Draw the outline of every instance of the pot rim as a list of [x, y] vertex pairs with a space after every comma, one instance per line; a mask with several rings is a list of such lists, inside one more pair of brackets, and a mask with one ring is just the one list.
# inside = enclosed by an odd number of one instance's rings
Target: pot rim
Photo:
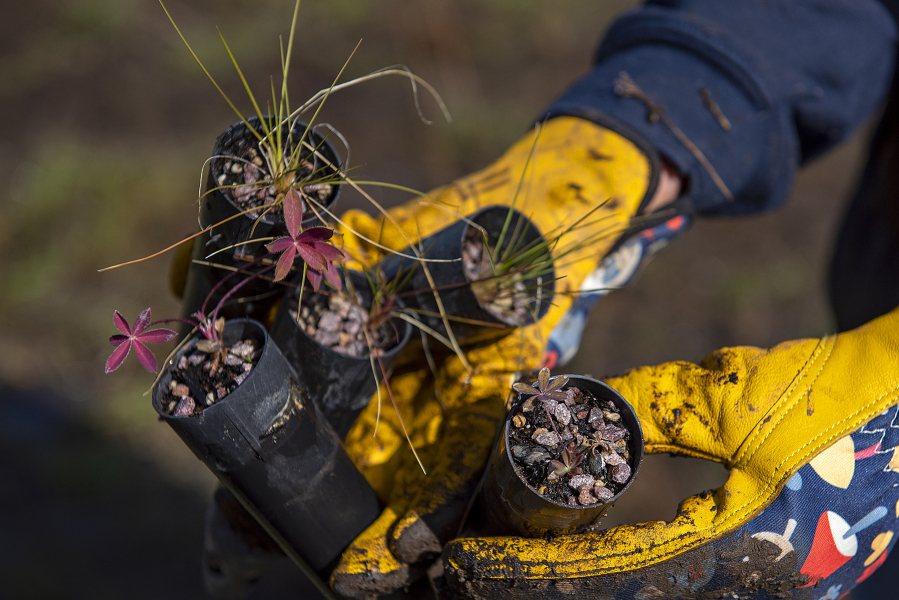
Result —
[[[609, 499], [589, 505], [579, 505], [575, 506], [558, 502], [542, 495], [520, 476], [514, 460], [511, 454], [511, 447], [509, 441], [509, 429], [514, 412], [523, 401], [523, 396], [519, 394], [505, 418], [504, 431], [506, 457], [509, 461], [516, 475], [528, 490], [546, 502], [561, 507], [573, 510], [588, 510], [610, 505], [615, 502], [628, 489], [635, 479], [641, 465], [644, 454], [644, 440], [642, 426], [631, 404], [616, 390], [604, 382], [585, 375], [569, 375], [569, 386], [580, 387], [574, 384], [573, 380], [579, 380], [595, 384], [611, 393], [610, 396], [623, 403], [622, 407], [630, 411], [634, 418], [633, 423], [627, 423], [628, 430], [631, 434], [632, 442], [635, 458], [635, 464], [631, 465], [631, 475], [621, 490]], [[562, 375], [557, 375], [550, 378], [551, 382]], [[639, 434], [639, 453], [636, 443]]]
[[[472, 286], [477, 280], [471, 280], [462, 268], [462, 273], [471, 290], [471, 294], [477, 302], [479, 307], [497, 323], [507, 328], [517, 328], [530, 326], [540, 320], [548, 311], [555, 294], [555, 260], [550, 253], [551, 262], [553, 263], [552, 272], [548, 274], [548, 282], [539, 284], [544, 293], [540, 296], [544, 299], [536, 306], [540, 306], [535, 318], [529, 310], [527, 322], [520, 324], [510, 323], [501, 319], [488, 310]], [[510, 205], [492, 204], [481, 207], [469, 215], [460, 219], [464, 224], [461, 233], [460, 248], [463, 248], [468, 233], [472, 228], [472, 222], [482, 226], [476, 219], [486, 213], [497, 210], [513, 212], [513, 219], [524, 220], [530, 229], [536, 233], [538, 237], [545, 241], [545, 237], [533, 220], [515, 207]], [[527, 279], [538, 279], [534, 276]]]
[[[230, 157], [235, 159], [235, 155], [227, 155], [221, 152], [216, 152], [223, 144], [223, 139], [228, 133], [240, 128], [246, 129], [246, 135], [252, 137], [247, 128], [247, 124], [242, 120], [238, 120], [225, 129], [216, 139], [209, 167], [209, 179], [213, 188], [217, 188], [213, 175], [213, 166], [216, 160], [225, 160]], [[313, 140], [322, 142], [320, 151], [330, 152], [333, 157], [335, 174], [340, 172], [342, 164], [340, 156], [337, 152], [335, 146], [325, 137], [315, 131], [314, 127], [309, 127], [309, 134]], [[258, 220], [269, 225], [276, 225], [285, 223], [283, 218], [270, 218], [266, 213], [256, 218], [249, 214], [241, 215], [254, 221]], [[333, 208], [338, 199], [342, 186], [338, 185], [332, 185], [333, 189], [326, 206], [329, 210]], [[232, 198], [230, 189], [219, 189], [227, 202], [240, 212], [244, 210], [237, 206]], [[297, 118], [293, 120], [293, 124], [290, 129], [291, 137], [299, 127], [305, 129], [309, 124]], [[251, 115], [245, 120], [251, 124], [257, 124], [261, 121], [257, 115]], [[303, 219], [305, 228], [307, 221], [317, 221], [318, 217], [314, 215]], [[233, 132], [228, 141], [235, 139]], [[274, 117], [266, 114], [262, 117]]]
[[[370, 353], [360, 357], [340, 353], [320, 343], [311, 336], [303, 329], [299, 327], [295, 319], [289, 318], [289, 320], [299, 332], [323, 351], [348, 360], [354, 360], [363, 361], [369, 364], [371, 355]], [[386, 357], [391, 357], [400, 352], [404, 349], [412, 335], [414, 327], [409, 323], [404, 320], [393, 316], [390, 320], [391, 323], [398, 321], [405, 327], [405, 333], [400, 336], [396, 345], [380, 355], [382, 359]], [[348, 269], [344, 273], [367, 284], [367, 280], [362, 272]], [[296, 290], [292, 289], [286, 293], [282, 302], [282, 306], [289, 300], [297, 298]], [[405, 305], [398, 297], [395, 303], [400, 307], [405, 308]]]
[[[226, 320], [225, 328], [234, 323], [242, 325], [253, 325], [261, 334], [262, 350], [256, 363], [246, 378], [230, 393], [209, 406], [203, 406], [202, 410], [195, 414], [180, 416], [165, 413], [162, 409], [161, 402], [164, 391], [157, 395], [157, 390], [161, 388], [162, 382], [165, 375], [161, 374], [152, 389], [152, 403], [158, 414], [164, 419], [185, 419], [198, 418], [206, 411], [221, 406], [252, 378], [255, 374], [259, 365], [262, 361], [265, 354], [270, 350], [271, 340], [264, 326], [254, 319], [246, 318], [234, 318]], [[200, 332], [195, 332], [176, 353], [175, 357], [182, 356], [195, 347], [201, 336]], [[168, 371], [176, 365], [169, 365], [170, 361], [166, 361], [160, 371]], [[196, 401], [202, 402], [202, 399]]]

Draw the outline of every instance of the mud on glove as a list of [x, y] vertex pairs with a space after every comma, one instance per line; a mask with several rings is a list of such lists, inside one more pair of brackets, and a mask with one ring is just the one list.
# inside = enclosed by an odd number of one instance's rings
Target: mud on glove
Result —
[[743, 347], [723, 349], [708, 356], [700, 365], [680, 362], [636, 369], [607, 382], [631, 402], [641, 420], [647, 452], [670, 452], [722, 462], [730, 469], [729, 479], [721, 489], [684, 500], [674, 521], [621, 526], [601, 533], [566, 536], [551, 540], [504, 537], [455, 540], [447, 545], [443, 554], [445, 596], [463, 598], [585, 598], [600, 599], [697, 598], [783, 598], [836, 600], [870, 575], [883, 562], [894, 544], [899, 514], [899, 415], [899, 309], [858, 329], [835, 336], [786, 342], [770, 349]]

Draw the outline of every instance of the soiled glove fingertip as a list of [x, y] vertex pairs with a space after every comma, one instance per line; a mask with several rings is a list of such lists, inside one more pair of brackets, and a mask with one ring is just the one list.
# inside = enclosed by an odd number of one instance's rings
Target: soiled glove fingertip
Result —
[[391, 593], [407, 585], [422, 574], [420, 570], [412, 568], [396, 559], [387, 547], [387, 532], [398, 516], [392, 509], [386, 508], [375, 522], [359, 536], [343, 554], [338, 565], [331, 575], [331, 587], [341, 596], [347, 598], [370, 598], [378, 595]]
[[414, 510], [396, 522], [387, 541], [389, 549], [400, 561], [411, 564], [420, 562], [439, 554], [442, 550], [442, 546], [436, 535]]

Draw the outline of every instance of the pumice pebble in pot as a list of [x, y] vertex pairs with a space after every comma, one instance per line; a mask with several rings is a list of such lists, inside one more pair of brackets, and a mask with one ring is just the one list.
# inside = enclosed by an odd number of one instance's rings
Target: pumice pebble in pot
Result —
[[[279, 175], [271, 144], [275, 134], [268, 135], [269, 145], [261, 144], [243, 121], [236, 122], [217, 138], [214, 146], [204, 193], [201, 197], [199, 220], [203, 228], [222, 223], [194, 240], [190, 267], [185, 285], [183, 315], [192, 315], [219, 281], [235, 267], [239, 267], [259, 254], [266, 241], [248, 242], [287, 235], [281, 199], [290, 188], [300, 191], [308, 198], [302, 222], [303, 229], [325, 225], [316, 215], [311, 199], [331, 210], [337, 201], [340, 189], [338, 172], [341, 167], [337, 153], [329, 141], [307, 128], [307, 123], [294, 120], [280, 126], [285, 152], [300, 147], [294, 167]], [[225, 306], [223, 313], [226, 318], [247, 317], [261, 320], [279, 301], [283, 288], [263, 279], [257, 279]], [[261, 135], [278, 129], [275, 117], [264, 115], [264, 125], [258, 117], [250, 117], [247, 122]], [[217, 302], [223, 291], [206, 302]]]
[[543, 368], [533, 386], [518, 382], [513, 388], [519, 395], [514, 401], [490, 460], [479, 504], [492, 533], [521, 535], [534, 537], [577, 533], [596, 523], [627, 489], [635, 478], [643, 457], [644, 443], [641, 426], [631, 405], [616, 391], [604, 383], [586, 376], [550, 376], [549, 369]]
[[248, 319], [227, 320], [219, 340], [192, 338], [167, 364], [153, 391], [153, 406], [160, 416], [252, 514], [289, 556], [297, 555], [320, 576], [329, 572], [346, 546], [378, 516], [379, 508], [375, 493], [349, 457], [326, 419], [320, 416], [299, 383], [295, 372], [259, 323]]
[[361, 412], [369, 403], [383, 379], [382, 367], [387, 374], [412, 335], [413, 326], [394, 315], [404, 307], [397, 299], [391, 303], [392, 310], [382, 306], [372, 307], [375, 295], [365, 274], [347, 270], [344, 279], [349, 282], [340, 289], [304, 290], [298, 316], [299, 287], [285, 295], [271, 329], [271, 336], [298, 374], [307, 392], [341, 438], [345, 437]]

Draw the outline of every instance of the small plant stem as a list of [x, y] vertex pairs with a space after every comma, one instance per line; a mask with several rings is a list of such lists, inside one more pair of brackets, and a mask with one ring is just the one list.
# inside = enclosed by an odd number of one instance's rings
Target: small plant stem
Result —
[[[160, 4], [181, 39], [201, 69], [229, 106], [239, 117], [245, 124], [248, 124], [246, 119], [236, 106], [218, 84], [200, 60], [183, 35], [162, 1], [160, 0]], [[250, 128], [259, 139], [260, 137], [256, 131]]]
[[213, 323], [216, 321], [219, 311], [227, 300], [242, 287], [260, 275], [275, 268], [275, 265], [269, 265], [236, 285], [224, 295], [215, 308], [211, 319]]
[[546, 402], [541, 401], [546, 413], [550, 423], [554, 431], [559, 438], [559, 442], [561, 445], [562, 440], [561, 436], [556, 426], [551, 413], [550, 413]]
[[[252, 261], [243, 265], [236, 270], [230, 273], [217, 282], [207, 295], [202, 304], [199, 312], [205, 316], [206, 311], [206, 306], [209, 301], [220, 288], [230, 281], [233, 277], [258, 264], [265, 258], [271, 256], [271, 254], [266, 254], [266, 255], [258, 257]], [[264, 271], [261, 271], [251, 278], [259, 276]]]
[[428, 475], [410, 439], [394, 397], [391, 387], [390, 387], [387, 375], [386, 370], [380, 356], [378, 356], [377, 359], [383, 379], [385, 385], [404, 434], [416, 460], [422, 470], [423, 474]]
[[[351, 179], [344, 177], [347, 182], [375, 206], [385, 217], [398, 230], [405, 240], [407, 244], [417, 256], [413, 259], [420, 262], [422, 270], [426, 277], [432, 290], [436, 285], [425, 261], [421, 259], [421, 254], [411, 240], [406, 234], [390, 213], [385, 209], [372, 197], [363, 190]], [[466, 370], [469, 374], [473, 373], [473, 369], [459, 346], [446, 317], [446, 312], [438, 293], [434, 292], [435, 299], [450, 341], [452, 349]]]
[[304, 261], [302, 275], [299, 287], [298, 301], [297, 308], [297, 323], [300, 324], [301, 322], [301, 314], [302, 302], [306, 276], [308, 266]]
[[[423, 352], [424, 353], [431, 373], [436, 382], [437, 377], [437, 366], [429, 346], [428, 337], [423, 330], [419, 330], [421, 337]], [[435, 385], [434, 388], [434, 395], [443, 412], [446, 413], [448, 409], [442, 399], [442, 395], [440, 392], [439, 387]]]
[[[495, 247], [497, 249], [501, 248], [510, 223], [512, 218], [512, 210], [515, 206], [522, 187], [542, 130], [542, 123], [537, 123], [534, 140], [523, 168], [521, 176], [518, 181], [516, 189], [500, 234], [499, 238]], [[485, 243], [485, 248], [489, 247]]]
[[294, 118], [306, 111], [310, 107], [321, 100], [323, 96], [358, 84], [366, 81], [390, 75], [400, 75], [408, 78], [412, 85], [415, 104], [420, 118], [426, 123], [431, 124], [429, 120], [425, 119], [419, 105], [418, 98], [417, 85], [424, 87], [437, 103], [447, 122], [452, 123], [452, 118], [443, 100], [433, 87], [426, 81], [416, 75], [403, 65], [398, 65], [378, 70], [350, 81], [321, 90], [314, 95], [291, 114], [289, 118]]
[[252, 208], [231, 216], [205, 228], [194, 234], [185, 238], [174, 244], [164, 249], [150, 255], [137, 259], [114, 265], [100, 269], [96, 272], [102, 272], [134, 264], [148, 260], [163, 254], [181, 245], [186, 242], [196, 238], [214, 228], [222, 225], [227, 222], [245, 215], [256, 210], [256, 208]]
[[[373, 430], [372, 437], [376, 437], [380, 421], [381, 411], [381, 398], [380, 385], [376, 386], [377, 400], [377, 409], [375, 426]], [[369, 359], [373, 377], [377, 383], [378, 379], [377, 372], [377, 368], [375, 364], [375, 358], [373, 353], [369, 352]], [[369, 341], [367, 333], [366, 335], [367, 341]]]

